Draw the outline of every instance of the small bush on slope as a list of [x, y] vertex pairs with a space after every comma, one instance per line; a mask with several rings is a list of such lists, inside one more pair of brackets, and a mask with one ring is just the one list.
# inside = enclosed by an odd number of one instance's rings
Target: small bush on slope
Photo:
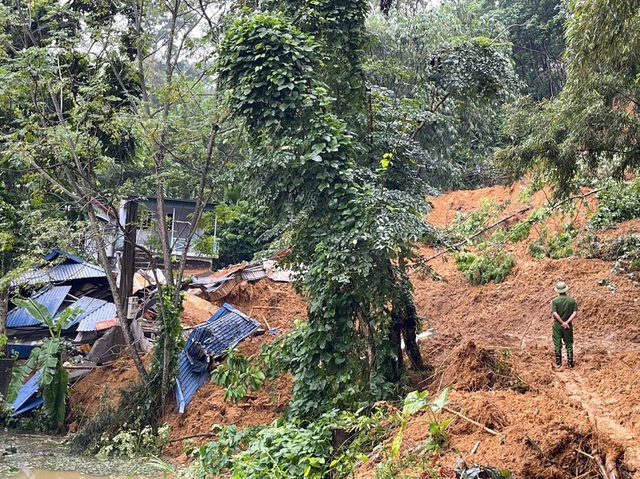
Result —
[[603, 190], [598, 193], [599, 203], [596, 211], [590, 220], [589, 226], [594, 229], [604, 229], [611, 228], [617, 223], [640, 217], [640, 178], [630, 183], [625, 183], [613, 182], [606, 186]]
[[515, 263], [513, 255], [497, 249], [491, 249], [483, 253], [477, 254], [469, 252], [460, 252], [455, 255], [455, 259], [458, 270], [462, 272], [466, 279], [474, 285], [486, 284], [493, 281], [497, 283], [503, 281], [511, 271]]

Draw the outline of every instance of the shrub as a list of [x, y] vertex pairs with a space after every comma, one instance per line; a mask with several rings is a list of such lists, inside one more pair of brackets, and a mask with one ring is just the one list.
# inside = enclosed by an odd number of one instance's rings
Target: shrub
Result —
[[265, 379], [265, 375], [258, 365], [252, 364], [250, 360], [240, 353], [229, 348], [225, 362], [221, 364], [212, 372], [211, 377], [212, 381], [216, 384], [224, 387], [225, 391], [223, 396], [224, 400], [228, 400], [235, 404], [245, 399], [248, 393], [252, 391], [259, 391], [262, 383]]
[[555, 235], [548, 235], [546, 228], [540, 229], [540, 237], [530, 245], [529, 251], [531, 256], [538, 259], [543, 258], [559, 259], [568, 257], [574, 255], [573, 241], [578, 232], [570, 222], [565, 227], [562, 233]]
[[476, 254], [469, 252], [460, 252], [454, 256], [458, 270], [462, 272], [466, 279], [474, 285], [486, 284], [493, 281], [497, 283], [503, 281], [515, 264], [514, 256], [503, 251], [495, 250], [489, 250], [481, 254]]
[[450, 233], [453, 238], [459, 241], [466, 239], [470, 237], [486, 227], [491, 219], [496, 217], [502, 209], [493, 201], [486, 198], [482, 198], [479, 209], [469, 214], [457, 212], [450, 229]]
[[589, 221], [589, 226], [595, 229], [605, 229], [610, 228], [616, 224], [622, 222], [635, 218], [640, 217], [640, 178], [630, 183], [612, 183], [598, 193], [599, 203], [597, 210]]
[[126, 457], [132, 459], [139, 456], [145, 456], [158, 455], [169, 438], [170, 427], [165, 424], [154, 431], [151, 426], [146, 426], [141, 429], [127, 429], [126, 426], [121, 430], [115, 436], [111, 437], [105, 434], [102, 439], [103, 444], [98, 453], [99, 456], [115, 456]]

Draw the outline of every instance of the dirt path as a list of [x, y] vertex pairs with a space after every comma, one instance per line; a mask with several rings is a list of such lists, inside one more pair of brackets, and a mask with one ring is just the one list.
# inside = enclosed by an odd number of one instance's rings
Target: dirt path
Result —
[[569, 370], [557, 371], [556, 377], [564, 384], [570, 399], [578, 403], [587, 414], [595, 429], [603, 435], [620, 444], [624, 450], [626, 464], [636, 470], [636, 475], [640, 470], [640, 438], [631, 430], [623, 425], [608, 408], [607, 401], [602, 398], [598, 392], [590, 388], [585, 377], [579, 369]]

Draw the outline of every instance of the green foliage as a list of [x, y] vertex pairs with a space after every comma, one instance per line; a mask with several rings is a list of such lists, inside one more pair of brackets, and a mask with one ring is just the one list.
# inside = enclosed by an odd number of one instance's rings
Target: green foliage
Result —
[[170, 435], [170, 427], [166, 424], [155, 430], [148, 425], [141, 429], [134, 428], [128, 429], [125, 423], [122, 430], [112, 437], [105, 435], [102, 441], [102, 445], [98, 451], [97, 455], [102, 456], [109, 456], [126, 457], [132, 459], [139, 457], [157, 456], [161, 453], [162, 449], [169, 439]]
[[240, 401], [245, 399], [248, 393], [252, 391], [259, 391], [263, 380], [265, 379], [265, 375], [259, 367], [253, 364], [240, 353], [231, 348], [227, 352], [226, 361], [215, 368], [211, 374], [211, 378], [214, 383], [225, 388], [223, 398], [236, 404]]
[[9, 387], [8, 402], [13, 402], [16, 398], [19, 390], [27, 376], [34, 371], [39, 375], [37, 383], [41, 387], [44, 401], [43, 408], [51, 430], [58, 431], [63, 426], [66, 413], [66, 400], [68, 380], [68, 374], [63, 365], [66, 358], [66, 347], [60, 334], [72, 320], [82, 312], [72, 308], [67, 308], [59, 317], [54, 317], [45, 306], [32, 299], [14, 299], [13, 301], [17, 306], [25, 309], [37, 320], [49, 328], [50, 336], [45, 339], [42, 346], [34, 348], [25, 364], [14, 368], [13, 376]]
[[465, 240], [478, 233], [488, 225], [490, 220], [495, 218], [504, 209], [495, 203], [496, 202], [487, 198], [482, 198], [478, 209], [469, 214], [457, 212], [452, 222], [449, 232], [450, 236], [456, 240]]
[[405, 399], [402, 411], [398, 413], [400, 420], [400, 428], [392, 443], [391, 452], [393, 458], [398, 458], [403, 439], [405, 429], [410, 417], [420, 411], [426, 410], [429, 421], [427, 449], [436, 453], [447, 441], [446, 430], [453, 418], [442, 419], [441, 415], [443, 407], [448, 403], [447, 399], [450, 388], [445, 388], [437, 399], [431, 402], [427, 400], [429, 392], [425, 391], [421, 392], [415, 391], [408, 394]]
[[528, 238], [531, 230], [531, 223], [528, 221], [520, 221], [508, 228], [505, 234], [506, 239], [514, 243], [523, 241]]
[[[223, 267], [230, 264], [236, 264], [246, 261], [251, 261], [256, 253], [267, 248], [268, 241], [264, 238], [273, 225], [262, 208], [255, 208], [248, 205], [242, 205], [235, 210], [235, 214], [227, 219], [224, 223], [219, 220], [217, 233], [219, 242], [219, 256], [212, 264], [212, 269]], [[208, 230], [210, 235], [212, 231], [211, 225]]]
[[246, 448], [247, 442], [255, 432], [254, 428], [246, 428], [239, 431], [236, 425], [224, 426], [214, 424], [211, 428], [211, 432], [217, 435], [216, 441], [207, 443], [199, 448], [199, 462], [203, 469], [201, 474], [204, 476], [211, 474], [219, 474], [233, 467], [233, 455], [239, 450]]
[[620, 223], [635, 218], [640, 217], [640, 180], [634, 180], [633, 182], [627, 183], [609, 183], [602, 191], [598, 192], [598, 205], [595, 212], [589, 221], [589, 227], [596, 229], [605, 229], [613, 227], [616, 223]]
[[[362, 410], [355, 413], [337, 413], [332, 411], [312, 422], [295, 420], [291, 421], [278, 420], [268, 427], [247, 428], [241, 431], [235, 426], [214, 426], [211, 431], [217, 435], [217, 440], [201, 447], [199, 454], [199, 477], [261, 478], [266, 477], [283, 478], [314, 477], [320, 478], [327, 477], [344, 478], [351, 477], [356, 463], [367, 459], [366, 453], [382, 447], [382, 443], [388, 435], [389, 420], [400, 421], [394, 408], [389, 409], [381, 405], [366, 413]], [[334, 429], [346, 434], [346, 441], [336, 450], [331, 442]]]
[[[601, 243], [597, 237], [587, 237], [585, 241], [588, 245], [585, 253], [587, 257], [594, 258], [598, 258], [607, 261], [613, 261], [612, 267], [615, 272], [627, 274], [631, 279], [635, 279], [640, 276], [640, 235], [634, 234], [624, 235], [611, 240]], [[604, 284], [609, 280], [601, 282]]]
[[544, 258], [559, 259], [572, 256], [574, 252], [573, 242], [579, 231], [574, 227], [572, 223], [567, 223], [562, 232], [553, 234], [549, 233], [546, 227], [539, 228], [539, 238], [530, 244], [529, 251], [531, 256], [535, 258]]
[[622, 180], [626, 170], [640, 166], [640, 118], [636, 113], [637, 108], [639, 59], [635, 53], [640, 45], [636, 33], [640, 25], [635, 2], [623, 1], [616, 4], [616, 16], [611, 15], [611, 2], [607, 0], [582, 1], [574, 0], [567, 4], [568, 16], [566, 33], [567, 45], [567, 79], [562, 93], [555, 100], [536, 105], [528, 99], [515, 103], [508, 114], [506, 132], [512, 139], [512, 145], [500, 152], [501, 163], [516, 175], [533, 170], [556, 187], [556, 195], [567, 196], [576, 189], [581, 175], [609, 177]]
[[[497, 22], [484, 21], [476, 3], [447, 2], [436, 8], [407, 12], [400, 9], [392, 11], [388, 15], [374, 14], [369, 17], [368, 25], [372, 38], [366, 69], [372, 84], [374, 116], [373, 140], [383, 144], [376, 149], [379, 157], [386, 150], [403, 156], [407, 162], [394, 162], [399, 173], [413, 163], [413, 172], [403, 184], [421, 179], [432, 188], [450, 188], [479, 185], [494, 181], [495, 172], [491, 164], [492, 152], [500, 141], [500, 108], [504, 101], [513, 96], [519, 87], [508, 56], [509, 46], [503, 43], [489, 41], [487, 37], [497, 36], [501, 28]], [[381, 94], [385, 102], [379, 102]]]
[[239, 479], [276, 478], [286, 479], [309, 478], [324, 478], [331, 467], [330, 460], [332, 452], [331, 431], [332, 418], [325, 417], [319, 420], [303, 426], [301, 423], [278, 421], [269, 427], [240, 432], [233, 425], [224, 429], [216, 428], [220, 436], [219, 442], [208, 444], [200, 448], [200, 457], [203, 462], [205, 474], [221, 475], [224, 467], [230, 471], [231, 477]]
[[493, 281], [497, 283], [503, 281], [515, 264], [514, 256], [499, 249], [492, 248], [482, 253], [476, 254], [469, 252], [461, 252], [454, 255], [456, 263], [457, 269], [462, 272], [466, 279], [474, 285], [486, 284]]
[[502, 39], [509, 41], [512, 45], [512, 57], [515, 64], [515, 70], [527, 84], [526, 93], [538, 100], [555, 96], [560, 93], [564, 80], [565, 69], [562, 56], [565, 50], [564, 25], [567, 15], [565, 3], [559, 0], [509, 0], [498, 2], [482, 0], [482, 9], [485, 13], [483, 20], [499, 22], [503, 28]]

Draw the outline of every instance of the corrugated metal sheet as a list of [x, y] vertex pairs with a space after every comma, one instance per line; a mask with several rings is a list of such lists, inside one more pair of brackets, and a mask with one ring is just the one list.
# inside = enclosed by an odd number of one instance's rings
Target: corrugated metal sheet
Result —
[[[31, 295], [31, 298], [35, 300], [39, 303], [45, 305], [48, 311], [53, 315], [55, 315], [70, 291], [71, 286], [48, 286]], [[42, 324], [34, 318], [23, 308], [15, 308], [7, 315], [7, 327], [12, 328], [16, 328], [40, 325]]]
[[87, 262], [78, 257], [59, 249], [55, 249], [45, 256], [44, 260], [48, 262], [55, 261], [59, 256], [65, 259], [58, 264], [52, 265], [43, 265], [26, 272], [17, 280], [12, 284], [27, 284], [34, 285], [52, 283], [63, 283], [69, 281], [81, 279], [102, 278], [106, 278], [105, 272], [101, 267]]
[[232, 292], [237, 284], [236, 279], [232, 279], [228, 281], [219, 285], [216, 285], [206, 290], [209, 295], [209, 301], [216, 301], [223, 298]]
[[79, 325], [77, 330], [80, 332], [95, 331], [96, 329], [96, 323], [112, 319], [116, 317], [116, 307], [114, 303], [106, 302], [102, 306], [91, 312], [83, 314], [78, 320]]
[[38, 394], [39, 387], [37, 383], [40, 376], [39, 374], [34, 374], [20, 389], [18, 392], [18, 396], [14, 402], [10, 404], [11, 407], [14, 411], [10, 414], [13, 416], [20, 414], [33, 408], [42, 403], [42, 398], [34, 397]]
[[265, 278], [267, 275], [262, 263], [258, 264], [254, 264], [249, 266], [243, 270], [239, 274], [241, 279], [247, 281], [256, 281], [260, 279]]
[[80, 258], [65, 251], [59, 248], [54, 248], [51, 252], [47, 254], [44, 258], [45, 261], [52, 261], [58, 257], [62, 256], [78, 263], [82, 263], [85, 261]]
[[106, 278], [105, 270], [98, 266], [85, 262], [81, 264], [73, 263], [65, 263], [56, 265], [51, 268], [50, 274], [54, 282], [65, 282], [79, 279], [102, 278]]
[[35, 408], [44, 403], [44, 399], [41, 395], [37, 395], [30, 398], [18, 409], [13, 411], [9, 416], [17, 416], [21, 414], [29, 411]]
[[179, 412], [183, 412], [199, 388], [206, 382], [209, 377], [208, 365], [211, 358], [221, 355], [231, 347], [235, 347], [240, 342], [252, 334], [261, 325], [257, 321], [247, 316], [232, 306], [225, 303], [207, 322], [195, 328], [188, 337], [185, 347], [179, 358], [179, 371], [177, 379], [176, 396], [179, 406]]
[[80, 314], [68, 325], [66, 329], [70, 328], [76, 324], [80, 323], [83, 318], [88, 316], [99, 308], [108, 303], [103, 300], [86, 296], [80, 298], [74, 303], [68, 307], [73, 308], [79, 310]]

